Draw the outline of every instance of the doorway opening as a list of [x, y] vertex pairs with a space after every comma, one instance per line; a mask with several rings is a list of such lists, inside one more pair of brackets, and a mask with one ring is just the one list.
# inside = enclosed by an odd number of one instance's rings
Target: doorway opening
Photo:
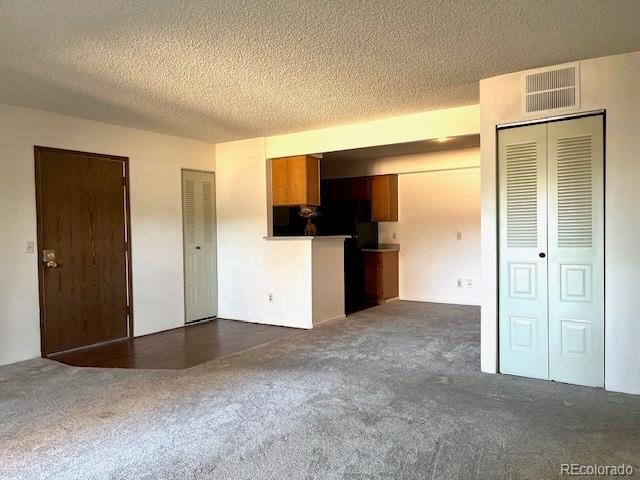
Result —
[[[318, 236], [347, 235], [344, 245], [344, 287], [345, 313], [349, 314], [398, 299], [429, 302], [476, 305], [480, 304], [480, 171], [479, 134], [319, 153], [320, 184], [319, 215], [315, 220]], [[304, 235], [306, 219], [301, 215], [301, 206], [273, 206], [273, 235], [278, 236]]]

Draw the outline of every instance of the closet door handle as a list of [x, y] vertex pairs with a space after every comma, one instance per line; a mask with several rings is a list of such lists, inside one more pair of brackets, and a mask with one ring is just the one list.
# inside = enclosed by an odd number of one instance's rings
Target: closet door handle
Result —
[[547, 255], [543, 252], [540, 252], [539, 255], [540, 258], [545, 258], [546, 256]]

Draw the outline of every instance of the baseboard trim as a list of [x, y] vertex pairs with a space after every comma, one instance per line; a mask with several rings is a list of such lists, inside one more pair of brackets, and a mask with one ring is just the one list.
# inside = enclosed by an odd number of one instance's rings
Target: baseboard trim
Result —
[[342, 319], [346, 319], [346, 314], [342, 314], [337, 316], [324, 319], [313, 323], [313, 327], [319, 326], [319, 325], [338, 320]]
[[303, 330], [307, 330], [313, 328], [312, 326], [286, 325], [285, 324], [259, 320], [254, 319], [238, 318], [234, 318], [233, 316], [219, 315], [215, 318], [218, 319], [229, 320], [255, 324], [264, 325], [268, 325], [289, 328]]
[[433, 303], [453, 305], [475, 306], [478, 307], [482, 304], [462, 300], [458, 299], [430, 299], [426, 298], [406, 297], [399, 297], [399, 300], [404, 301], [410, 301], [428, 303]]

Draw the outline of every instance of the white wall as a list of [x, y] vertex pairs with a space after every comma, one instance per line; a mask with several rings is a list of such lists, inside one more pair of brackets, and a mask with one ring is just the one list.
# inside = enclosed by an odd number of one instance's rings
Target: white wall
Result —
[[[311, 270], [312, 261], [310, 240], [281, 240], [268, 241], [263, 238], [268, 232], [267, 165], [263, 138], [216, 144], [216, 193], [217, 215], [219, 314], [222, 318], [310, 329], [312, 325]], [[270, 292], [274, 299], [269, 301]]]
[[[333, 161], [323, 161], [323, 177], [334, 178], [399, 173], [399, 222], [379, 222], [379, 243], [400, 243], [399, 265], [400, 277], [400, 299], [474, 305], [480, 305], [480, 148], [467, 148], [455, 150], [361, 160]], [[463, 279], [463, 287], [457, 287], [457, 279]], [[457, 232], [461, 232], [462, 238], [457, 241]], [[470, 278], [473, 287], [466, 287]]]
[[344, 239], [318, 239], [313, 241], [312, 262], [313, 306], [313, 325], [317, 324], [323, 321], [345, 317], [344, 276]]
[[[640, 322], [638, 318], [637, 293], [640, 289], [640, 250], [637, 245], [640, 234], [640, 217], [637, 212], [638, 190], [640, 183], [640, 96], [638, 92], [638, 79], [640, 75], [640, 52], [580, 61], [581, 87], [581, 111], [606, 110], [605, 251], [605, 387], [610, 390], [640, 394], [640, 364], [637, 360], [637, 351], [640, 344]], [[521, 78], [519, 72], [482, 81], [480, 86], [482, 127], [481, 134], [482, 192], [482, 260], [483, 284], [481, 340], [481, 369], [487, 372], [497, 372], [497, 288], [496, 189], [496, 156], [495, 127], [499, 124], [522, 120], [520, 101]]]
[[462, 107], [430, 111], [366, 122], [345, 125], [341, 126], [266, 137], [266, 158], [271, 158], [328, 152], [367, 147], [466, 135], [478, 135], [480, 125], [480, 113], [478, 104]]
[[[399, 175], [399, 222], [384, 222], [379, 224], [379, 243], [400, 243], [399, 264], [400, 276], [399, 293], [400, 299], [458, 304], [480, 305], [480, 168], [439, 171]], [[457, 287], [457, 279], [463, 280], [463, 287]], [[461, 232], [461, 240], [457, 239], [457, 232]], [[471, 288], [466, 285], [469, 279], [472, 284]]]
[[213, 170], [215, 165], [213, 144], [105, 124], [72, 117], [4, 105], [0, 105], [0, 226], [0, 262], [3, 272], [0, 278], [0, 365], [40, 356], [40, 344], [37, 267], [37, 254], [25, 254], [25, 242], [36, 239], [35, 185], [34, 178], [34, 145], [126, 156], [130, 158], [134, 333], [140, 335], [177, 327], [184, 324], [181, 200], [181, 168]]

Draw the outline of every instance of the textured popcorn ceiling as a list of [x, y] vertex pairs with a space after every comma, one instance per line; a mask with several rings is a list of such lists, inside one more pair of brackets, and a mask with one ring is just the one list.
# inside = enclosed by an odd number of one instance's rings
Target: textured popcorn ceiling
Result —
[[478, 82], [481, 78], [534, 67], [640, 49], [640, 1], [636, 0], [479, 0], [457, 1], [433, 0], [309, 0], [200, 1], [152, 0], [0, 0], [0, 103], [20, 105], [134, 127], [214, 141], [289, 132], [478, 102]]

